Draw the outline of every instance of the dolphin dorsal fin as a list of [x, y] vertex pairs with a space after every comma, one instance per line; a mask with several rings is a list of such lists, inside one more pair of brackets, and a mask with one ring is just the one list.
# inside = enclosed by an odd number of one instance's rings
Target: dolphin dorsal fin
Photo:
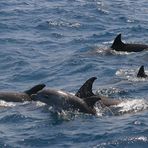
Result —
[[35, 94], [39, 91], [43, 89], [46, 85], [44, 84], [40, 84], [36, 85], [30, 89], [25, 91], [24, 93], [28, 94], [29, 95]]
[[124, 44], [121, 40], [121, 34], [118, 34], [114, 40], [113, 44], [112, 44], [111, 48], [116, 49], [114, 48], [119, 47], [123, 45]]
[[142, 65], [139, 70], [137, 76], [138, 77], [143, 77], [144, 78], [148, 76], [146, 75], [144, 70], [144, 66]]
[[84, 100], [89, 107], [93, 108], [96, 102], [102, 99], [98, 96], [90, 96], [92, 97], [84, 98]]
[[87, 98], [95, 95], [94, 94], [92, 91], [92, 88], [93, 82], [98, 78], [94, 77], [92, 77], [86, 81], [81, 87], [75, 95], [76, 96], [80, 98]]

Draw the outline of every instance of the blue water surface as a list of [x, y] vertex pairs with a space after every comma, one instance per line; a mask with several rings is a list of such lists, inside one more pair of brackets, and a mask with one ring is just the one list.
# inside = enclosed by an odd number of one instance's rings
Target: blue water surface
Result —
[[0, 101], [0, 147], [13, 148], [19, 148], [64, 147], [80, 148], [91, 147], [95, 148], [122, 147], [128, 147], [137, 148], [141, 147], [148, 148], [148, 100], [147, 96], [148, 88], [148, 79], [138, 79], [136, 75], [140, 66], [144, 65], [148, 74], [148, 51], [136, 53], [122, 53], [112, 52], [107, 50], [111, 45], [117, 34], [121, 33], [123, 41], [128, 42], [148, 44], [148, 4], [147, 0], [142, 0], [138, 1], [132, 0], [0, 0], [0, 80], [1, 82], [0, 87], [1, 91], [8, 91], [21, 92], [26, 90], [39, 83], [45, 83], [48, 87], [60, 89], [73, 93], [75, 93], [84, 82], [90, 77], [95, 76], [98, 78], [94, 83], [93, 90], [100, 94], [116, 99], [128, 100], [113, 108], [100, 108], [96, 106], [98, 114], [96, 116], [65, 112], [61, 115], [51, 111], [50, 107], [40, 102], [31, 102], [17, 103]]

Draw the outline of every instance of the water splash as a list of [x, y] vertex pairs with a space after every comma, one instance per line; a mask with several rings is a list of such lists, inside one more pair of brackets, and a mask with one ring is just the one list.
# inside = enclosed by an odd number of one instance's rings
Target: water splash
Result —
[[0, 107], [12, 107], [16, 106], [16, 104], [11, 102], [6, 102], [2, 100], [0, 100]]
[[127, 52], [123, 51], [125, 52], [112, 50], [110, 52], [114, 55], [129, 55], [135, 53], [133, 52]]
[[135, 100], [130, 100], [123, 102], [116, 106], [120, 108], [118, 112], [123, 114], [126, 113], [132, 113], [130, 112], [134, 113], [148, 109], [148, 102], [146, 100], [142, 99], [133, 99]]
[[47, 105], [45, 103], [38, 101], [37, 100], [36, 105], [37, 107], [41, 107]]
[[[118, 115], [117, 116], [129, 113], [135, 113], [146, 110], [148, 109], [148, 104], [147, 100], [143, 99], [132, 99], [128, 98], [130, 99], [124, 99], [123, 102], [122, 99], [117, 99], [122, 101], [121, 102], [122, 103], [120, 103], [117, 105], [113, 105], [108, 107], [106, 106], [100, 101], [96, 103], [95, 108], [97, 112], [97, 116], [114, 116]], [[111, 99], [110, 97], [109, 99]]]

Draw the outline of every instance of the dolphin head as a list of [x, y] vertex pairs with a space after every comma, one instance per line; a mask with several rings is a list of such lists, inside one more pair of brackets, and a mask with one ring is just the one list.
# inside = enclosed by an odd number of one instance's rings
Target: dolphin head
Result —
[[39, 101], [44, 103], [55, 108], [56, 110], [67, 109], [69, 105], [68, 106], [68, 101], [74, 96], [72, 95], [60, 90], [50, 89], [49, 88], [47, 89], [42, 90], [35, 94], [34, 94], [31, 96], [33, 101]]

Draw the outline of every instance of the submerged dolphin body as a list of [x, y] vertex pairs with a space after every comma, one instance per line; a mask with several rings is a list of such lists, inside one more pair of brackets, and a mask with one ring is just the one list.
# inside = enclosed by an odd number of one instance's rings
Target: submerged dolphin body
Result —
[[[45, 89], [40, 91], [34, 95], [32, 95], [34, 101], [40, 101], [46, 103], [46, 104], [51, 106], [55, 109], [59, 111], [64, 110], [77, 110], [77, 111], [85, 113], [95, 115], [96, 113], [96, 109], [95, 111], [94, 104], [101, 98], [92, 95], [84, 98], [79, 98], [79, 96], [73, 95], [69, 93], [65, 92], [61, 90], [49, 89]], [[95, 77], [92, 78], [88, 80], [90, 84], [94, 81]], [[82, 91], [81, 94], [83, 96], [85, 96], [85, 94], [82, 94]], [[87, 90], [86, 86], [83, 88]], [[87, 93], [86, 91], [85, 93]]]
[[111, 49], [117, 51], [132, 52], [139, 52], [147, 49], [148, 51], [148, 45], [138, 44], [131, 44], [127, 43], [127, 44], [123, 42], [122, 42], [121, 38], [121, 34], [117, 35], [117, 36], [114, 40], [113, 45], [112, 43]]
[[83, 99], [84, 98], [90, 98], [91, 100], [91, 97], [100, 98], [100, 103], [105, 106], [119, 105], [117, 104], [121, 103], [121, 100], [115, 100], [107, 98], [107, 97], [96, 95], [92, 92], [92, 88], [93, 82], [98, 78], [94, 77], [91, 77], [93, 78], [88, 79], [82, 86], [78, 91], [76, 94], [76, 96], [77, 96]]
[[0, 92], [0, 100], [3, 100], [9, 102], [17, 102], [30, 101], [32, 100], [31, 95], [36, 93], [44, 88], [45, 86], [44, 84], [40, 84], [38, 85], [37, 85], [28, 90], [25, 90], [27, 91], [21, 93], [20, 91], [20, 93], [10, 92]]
[[145, 74], [144, 66], [142, 65], [139, 70], [137, 76], [137, 77], [141, 78], [145, 78], [148, 77], [148, 75]]

